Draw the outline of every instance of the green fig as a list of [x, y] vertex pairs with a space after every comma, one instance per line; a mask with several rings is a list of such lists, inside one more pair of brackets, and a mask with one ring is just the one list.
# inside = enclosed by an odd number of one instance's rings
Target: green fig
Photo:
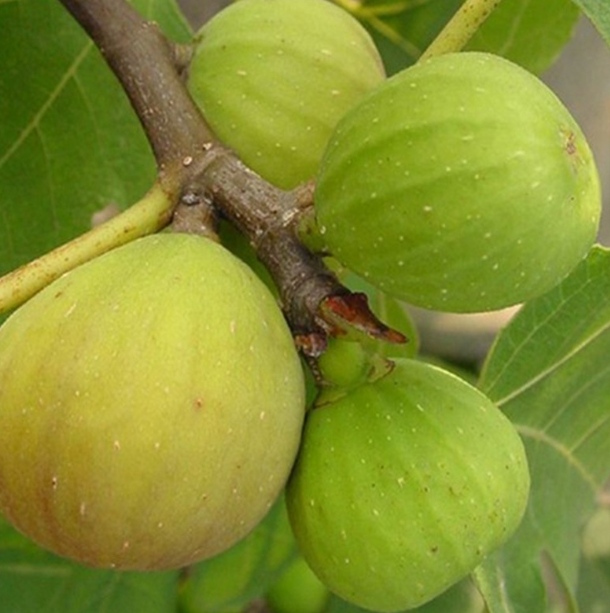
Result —
[[190, 65], [188, 80], [189, 90], [218, 138], [234, 150], [247, 165], [270, 182], [284, 189], [289, 189], [314, 177], [329, 136], [340, 117], [361, 97], [385, 78], [382, 61], [370, 36], [357, 20], [342, 8], [322, 0], [241, 0], [226, 7], [203, 26], [196, 36], [196, 51]]
[[272, 613], [322, 613], [329, 598], [329, 590], [318, 578], [309, 567], [303, 557], [298, 555], [282, 575], [272, 586], [266, 595], [265, 600]]
[[190, 567], [188, 575], [181, 584], [179, 613], [244, 613], [249, 603], [262, 598], [267, 590], [276, 582], [291, 565], [297, 554], [295, 541], [291, 531], [283, 496], [276, 503], [258, 526], [245, 538], [225, 552]]
[[283, 488], [298, 450], [304, 413], [303, 372], [291, 333], [272, 295], [250, 269], [217, 243], [193, 235], [161, 234], [131, 242], [67, 273], [24, 304], [0, 327], [0, 510], [16, 528], [46, 549], [91, 566], [143, 570], [177, 568], [222, 552], [247, 535], [263, 518]]
[[439, 56], [407, 68], [378, 86], [347, 112], [335, 129], [322, 159], [315, 197], [317, 223], [326, 248], [346, 266], [386, 292], [418, 306], [441, 311], [474, 312], [498, 309], [528, 300], [554, 287], [585, 257], [596, 238], [601, 209], [600, 185], [596, 165], [582, 130], [554, 93], [534, 75], [501, 57], [479, 52], [462, 52]]
[[363, 384], [308, 412], [301, 449], [285, 493], [289, 516], [299, 548], [310, 567], [330, 590], [352, 604], [375, 611], [398, 611], [417, 607], [436, 597], [470, 573], [492, 551], [506, 541], [517, 528], [525, 510], [530, 484], [527, 461], [521, 439], [510, 421], [485, 395], [458, 377], [430, 364], [397, 357], [392, 371]]

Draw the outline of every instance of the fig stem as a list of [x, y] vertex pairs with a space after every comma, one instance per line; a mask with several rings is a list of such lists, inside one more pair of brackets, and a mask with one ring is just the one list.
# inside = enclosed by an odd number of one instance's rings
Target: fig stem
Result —
[[18, 306], [66, 272], [87, 261], [92, 259], [113, 248], [145, 235], [153, 233], [164, 227], [170, 221], [174, 199], [160, 183], [156, 182], [148, 192], [139, 201], [123, 212], [63, 245], [32, 261], [16, 269], [0, 278], [0, 315]]
[[454, 15], [424, 52], [418, 60], [421, 62], [439, 55], [462, 50], [483, 23], [491, 14], [496, 7], [500, 4], [501, 0], [466, 0]]

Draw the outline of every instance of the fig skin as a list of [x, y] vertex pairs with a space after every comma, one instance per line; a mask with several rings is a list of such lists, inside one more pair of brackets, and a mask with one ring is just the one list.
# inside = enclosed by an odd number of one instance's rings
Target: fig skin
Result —
[[412, 304], [439, 311], [474, 312], [499, 309], [534, 298], [559, 283], [589, 251], [596, 237], [601, 210], [600, 185], [595, 161], [580, 128], [556, 95], [535, 76], [505, 59], [487, 53], [463, 52], [442, 55], [411, 67], [388, 79], [351, 109], [338, 124], [323, 156], [315, 194], [317, 222], [327, 249], [345, 265], [381, 289]]
[[180, 567], [216, 554], [236, 543], [259, 523], [282, 490], [297, 453], [304, 414], [303, 372], [288, 326], [271, 294], [249, 268], [222, 247], [207, 239], [187, 235], [163, 234], [134, 241], [79, 267], [54, 282], [17, 310], [0, 329], [0, 510], [16, 528], [47, 549], [87, 565], [132, 570], [156, 570]]
[[527, 503], [530, 479], [524, 447], [513, 425], [488, 398], [460, 378], [430, 364], [397, 357], [393, 370], [387, 375], [347, 392], [344, 396], [307, 413], [301, 449], [286, 491], [287, 508], [297, 543], [308, 564], [330, 590], [355, 605], [375, 611], [398, 611], [417, 607], [434, 598], [472, 571], [488, 553], [502, 544], [518, 527]]
[[188, 88], [216, 136], [239, 155], [243, 162], [268, 181], [283, 189], [290, 189], [312, 178], [316, 173], [322, 153], [332, 131], [340, 117], [368, 91], [384, 80], [385, 74], [381, 58], [368, 32], [345, 10], [322, 0], [241, 0], [220, 11], [200, 29], [195, 38], [197, 47], [189, 69]]

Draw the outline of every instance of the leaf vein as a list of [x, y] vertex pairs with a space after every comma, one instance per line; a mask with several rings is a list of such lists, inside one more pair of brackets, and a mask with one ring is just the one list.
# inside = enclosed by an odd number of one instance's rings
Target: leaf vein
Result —
[[593, 476], [589, 473], [584, 465], [571, 453], [570, 449], [558, 441], [549, 436], [544, 432], [526, 425], [519, 424], [515, 426], [520, 434], [525, 437], [548, 445], [566, 459], [567, 463], [573, 467], [581, 476], [583, 480], [591, 489], [594, 496], [597, 496], [599, 488]]
[[510, 401], [514, 398], [537, 384], [552, 373], [558, 368], [576, 356], [588, 346], [592, 342], [601, 336], [610, 329], [610, 321], [594, 331], [562, 356], [562, 357], [551, 364], [521, 386], [515, 389], [504, 397], [500, 399], [496, 400], [496, 404], [500, 406]]
[[32, 132], [38, 129], [42, 120], [69, 81], [74, 75], [86, 57], [94, 47], [92, 41], [87, 41], [82, 50], [75, 58], [72, 64], [61, 77], [56, 86], [32, 118], [30, 122], [25, 126], [17, 138], [0, 159], [0, 170], [21, 146]]

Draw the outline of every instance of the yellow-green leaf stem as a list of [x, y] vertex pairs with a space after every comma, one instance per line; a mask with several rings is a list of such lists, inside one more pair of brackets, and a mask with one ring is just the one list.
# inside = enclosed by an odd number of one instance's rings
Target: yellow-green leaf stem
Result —
[[420, 62], [439, 55], [462, 50], [466, 44], [493, 11], [500, 4], [501, 0], [466, 0], [461, 7], [420, 57]]
[[0, 315], [20, 305], [57, 278], [75, 267], [112, 249], [142, 236], [156, 232], [168, 223], [173, 205], [173, 201], [169, 194], [159, 183], [155, 183], [142, 199], [120, 214], [67, 243], [20, 267], [0, 278]]

